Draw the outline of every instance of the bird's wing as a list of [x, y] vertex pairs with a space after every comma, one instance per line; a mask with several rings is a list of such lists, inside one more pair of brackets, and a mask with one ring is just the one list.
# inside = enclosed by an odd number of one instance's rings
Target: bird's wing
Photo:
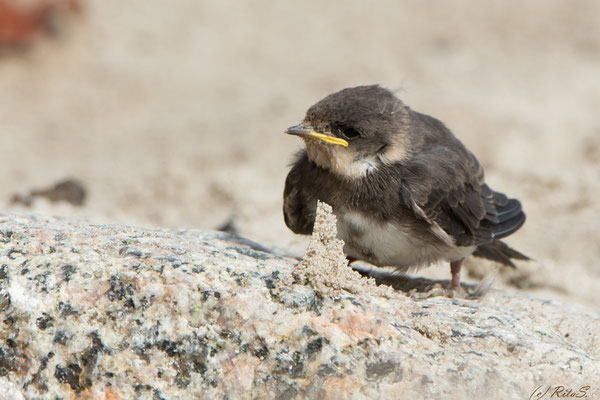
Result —
[[477, 159], [461, 145], [457, 148], [438, 146], [418, 154], [403, 166], [401, 194], [405, 203], [418, 217], [427, 221], [433, 233], [448, 244], [459, 246], [474, 246], [507, 236], [517, 230], [526, 221], [519, 200], [507, 198], [504, 194], [492, 190], [485, 184], [483, 171]]
[[302, 168], [308, 163], [306, 152], [300, 152], [297, 157], [297, 160], [287, 176], [284, 189], [283, 204], [284, 221], [290, 230], [297, 234], [304, 234], [308, 235], [312, 233], [315, 215], [313, 208], [315, 207], [310, 207], [310, 200], [305, 190], [304, 176], [301, 172]]

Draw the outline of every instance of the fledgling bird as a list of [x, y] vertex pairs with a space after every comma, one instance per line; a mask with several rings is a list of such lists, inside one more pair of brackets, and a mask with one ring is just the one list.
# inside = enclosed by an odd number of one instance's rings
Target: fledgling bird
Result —
[[490, 189], [484, 180], [483, 169], [477, 160], [440, 120], [411, 110], [390, 91], [376, 84], [345, 89], [327, 96], [309, 108], [302, 123], [287, 129], [286, 134], [301, 136], [306, 146], [298, 155], [286, 179], [283, 211], [286, 224], [296, 234], [311, 234], [318, 200], [330, 203], [337, 218], [338, 236], [345, 242], [344, 251], [350, 260], [363, 260], [377, 266], [392, 266], [403, 272], [442, 260], [449, 261], [452, 277], [450, 289], [459, 289], [461, 264], [471, 254], [515, 267], [511, 259], [529, 259], [499, 240], [519, 229], [526, 220], [520, 202]]

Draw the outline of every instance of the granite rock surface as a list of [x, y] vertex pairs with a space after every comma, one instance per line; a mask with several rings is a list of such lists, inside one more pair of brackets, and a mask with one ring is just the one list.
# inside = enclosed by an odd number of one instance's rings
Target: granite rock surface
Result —
[[334, 218], [323, 205], [313, 237], [303, 261], [275, 255], [244, 239], [220, 232], [185, 230], [161, 230], [86, 223], [81, 221], [34, 215], [0, 214], [0, 399], [258, 399], [469, 398], [512, 399], [547, 398], [555, 391], [581, 394], [591, 399], [600, 397], [600, 314], [595, 310], [572, 304], [535, 298], [523, 293], [491, 290], [482, 298], [464, 299], [404, 292], [363, 277], [348, 267], [335, 234]]

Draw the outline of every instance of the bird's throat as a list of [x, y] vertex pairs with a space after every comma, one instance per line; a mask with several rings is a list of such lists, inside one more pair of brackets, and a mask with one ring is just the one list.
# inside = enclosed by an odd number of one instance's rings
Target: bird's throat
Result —
[[309, 145], [307, 142], [307, 155], [309, 160], [321, 168], [325, 169], [345, 179], [356, 179], [361, 178], [374, 171], [381, 166], [381, 160], [376, 156], [364, 158], [357, 158], [351, 153], [336, 146], [315, 144]]

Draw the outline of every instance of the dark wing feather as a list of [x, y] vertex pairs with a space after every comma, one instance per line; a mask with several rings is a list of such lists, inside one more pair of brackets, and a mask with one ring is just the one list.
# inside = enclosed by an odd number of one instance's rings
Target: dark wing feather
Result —
[[284, 189], [283, 204], [283, 209], [284, 219], [286, 224], [290, 230], [297, 234], [304, 234], [308, 235], [312, 233], [314, 222], [314, 211], [309, 206], [309, 200], [304, 190], [304, 177], [301, 171], [303, 167], [305, 168], [308, 161], [305, 152], [301, 152], [297, 157], [297, 159], [287, 176]]
[[[449, 146], [437, 146], [420, 152], [403, 166], [402, 196], [406, 204], [412, 207], [417, 216], [428, 221], [435, 228], [440, 228], [451, 240], [453, 244], [460, 246], [477, 246], [509, 235], [518, 229], [526, 220], [519, 200], [507, 198], [504, 194], [492, 190], [485, 184], [483, 171], [477, 159], [456, 140]], [[439, 229], [433, 229], [434, 233], [439, 233]]]

